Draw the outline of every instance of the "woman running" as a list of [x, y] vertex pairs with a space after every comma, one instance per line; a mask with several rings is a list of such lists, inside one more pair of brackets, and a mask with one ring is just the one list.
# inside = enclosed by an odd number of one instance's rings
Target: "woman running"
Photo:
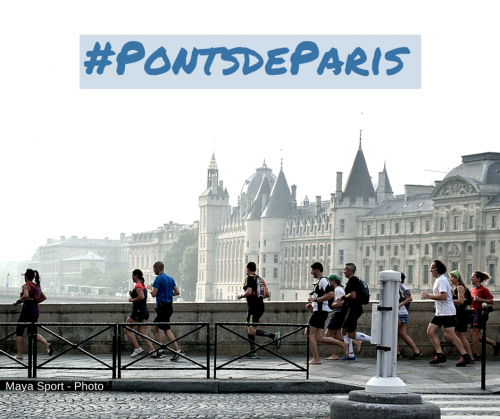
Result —
[[[136, 268], [132, 273], [132, 278], [135, 285], [134, 289], [130, 293], [129, 303], [132, 302], [133, 306], [132, 314], [126, 320], [127, 323], [147, 323], [149, 316], [149, 312], [147, 306], [147, 289], [145, 285], [142, 271]], [[143, 348], [139, 346], [134, 332], [125, 328], [124, 330], [126, 335], [133, 345], [134, 349], [133, 353], [129, 356], [134, 357], [143, 352]], [[143, 336], [141, 336], [142, 340], [147, 344], [150, 353], [155, 350], [150, 340]], [[147, 335], [147, 326], [142, 325], [138, 327], [138, 332], [143, 335]], [[129, 328], [133, 328], [135, 326], [130, 325]]]
[[[18, 320], [19, 323], [36, 323], [39, 316], [39, 304], [47, 299], [40, 286], [40, 276], [37, 270], [27, 269], [23, 275], [25, 278], [25, 284], [23, 284], [19, 299], [12, 304], [15, 306], [23, 304], [20, 316]], [[32, 330], [30, 326], [18, 325], [16, 331], [16, 341], [17, 353], [15, 357], [17, 359], [23, 359], [24, 337], [24, 331], [27, 327], [29, 334]], [[37, 341], [43, 344], [47, 351], [49, 356], [53, 355], [53, 350], [50, 343], [49, 343], [39, 334], [37, 334]]]
[[483, 283], [491, 278], [489, 274], [481, 271], [474, 271], [471, 277], [471, 282], [473, 286], [471, 291], [472, 299], [472, 306], [473, 318], [471, 332], [471, 337], [473, 342], [474, 352], [474, 361], [481, 361], [480, 350], [480, 332], [485, 325], [484, 318], [481, 311], [483, 303], [489, 304], [493, 304], [493, 297], [489, 290], [481, 284]]
[[464, 348], [471, 358], [468, 362], [470, 364], [474, 364], [473, 354], [466, 336], [468, 326], [471, 320], [471, 312], [472, 296], [470, 291], [465, 284], [463, 280], [463, 276], [461, 272], [457, 270], [450, 272], [450, 281], [453, 287], [453, 302], [456, 307], [457, 320], [456, 327], [456, 334], [462, 343]]

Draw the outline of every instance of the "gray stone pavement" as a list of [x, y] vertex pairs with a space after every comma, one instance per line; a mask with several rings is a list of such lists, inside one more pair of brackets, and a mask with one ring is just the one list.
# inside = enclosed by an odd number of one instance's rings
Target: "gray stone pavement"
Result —
[[[338, 361], [325, 361], [320, 365], [311, 365], [308, 381], [305, 372], [297, 370], [297, 366], [305, 367], [305, 357], [291, 356], [294, 365], [272, 355], [266, 355], [254, 360], [240, 359], [217, 371], [214, 380], [214, 359], [210, 359], [210, 378], [207, 380], [207, 371], [186, 359], [176, 363], [170, 361], [168, 357], [157, 360], [144, 358], [132, 365], [126, 365], [135, 360], [125, 355], [122, 359], [122, 366], [128, 366], [121, 373], [121, 378], [113, 379], [111, 370], [91, 368], [105, 368], [104, 364], [112, 365], [112, 355], [99, 355], [100, 363], [83, 354], [68, 354], [58, 357], [55, 353], [51, 360], [44, 354], [39, 357], [39, 364], [53, 369], [38, 369], [36, 379], [27, 379], [27, 369], [9, 369], [21, 365], [0, 354], [0, 388], [5, 389], [7, 384], [12, 388], [13, 383], [32, 383], [35, 391], [40, 382], [54, 386], [53, 390], [75, 391], [94, 390], [93, 384], [101, 390], [191, 392], [211, 393], [254, 392], [335, 393], [345, 393], [354, 389], [363, 389], [366, 382], [376, 374], [376, 358], [361, 357], [354, 363], [345, 364]], [[427, 364], [430, 359], [422, 358], [412, 361], [405, 359], [398, 360], [398, 376], [406, 383], [408, 391], [421, 394], [500, 394], [500, 357], [489, 357], [486, 363], [486, 390], [481, 390], [481, 363], [461, 368], [454, 367], [459, 358], [452, 358], [445, 364], [434, 366]], [[206, 357], [190, 355], [190, 359], [202, 366], [206, 366]], [[217, 367], [233, 358], [222, 356], [217, 358]], [[62, 368], [80, 368], [73, 371]], [[57, 384], [65, 385], [58, 389]]]

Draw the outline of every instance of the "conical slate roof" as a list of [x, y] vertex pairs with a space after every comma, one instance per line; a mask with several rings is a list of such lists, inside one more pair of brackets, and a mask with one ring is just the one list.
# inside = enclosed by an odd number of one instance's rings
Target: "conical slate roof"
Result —
[[292, 196], [282, 169], [281, 169], [272, 190], [267, 206], [262, 215], [262, 218], [286, 218], [291, 214], [293, 201]]
[[343, 196], [351, 198], [363, 197], [365, 199], [376, 196], [374, 190], [361, 146], [361, 140], [360, 143], [359, 148], [344, 191]]
[[249, 220], [259, 220], [262, 214], [263, 208], [262, 210], [263, 195], [265, 195], [269, 198], [271, 190], [271, 186], [267, 177], [263, 177], [261, 183], [260, 187], [254, 200], [251, 208], [249, 214], [246, 219]]
[[385, 187], [384, 189], [385, 193], [393, 193], [392, 187], [391, 187], [388, 175], [387, 176], [386, 166], [384, 162], [384, 167], [383, 172], [385, 175]]

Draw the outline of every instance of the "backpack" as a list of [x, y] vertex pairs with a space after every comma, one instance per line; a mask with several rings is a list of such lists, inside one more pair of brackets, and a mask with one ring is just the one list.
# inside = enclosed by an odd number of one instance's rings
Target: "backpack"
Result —
[[[408, 294], [408, 290], [402, 285], [404, 284], [400, 284], [399, 291], [399, 295], [400, 295], [399, 299], [399, 303], [400, 303], [407, 299], [410, 294]], [[411, 302], [405, 304], [406, 309], [408, 310], [410, 306]]]
[[361, 280], [363, 279], [357, 278], [359, 279], [360, 287], [360, 294], [359, 298], [362, 305], [365, 305], [369, 303], [370, 295], [369, 288], [365, 281]]
[[254, 292], [250, 295], [253, 297], [261, 298], [265, 299], [270, 297], [270, 294], [266, 284], [265, 280], [257, 275], [255, 275], [255, 279], [257, 286], [256, 292]]

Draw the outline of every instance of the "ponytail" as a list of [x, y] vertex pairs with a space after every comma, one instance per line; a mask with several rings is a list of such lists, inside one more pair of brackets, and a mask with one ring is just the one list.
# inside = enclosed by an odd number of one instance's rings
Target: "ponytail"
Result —
[[34, 281], [37, 286], [40, 286], [40, 276], [38, 271], [36, 270], [32, 271], [34, 272]]
[[132, 272], [132, 273], [134, 276], [135, 274], [144, 286], [145, 279], [144, 281], [143, 273], [140, 269], [136, 269]]

